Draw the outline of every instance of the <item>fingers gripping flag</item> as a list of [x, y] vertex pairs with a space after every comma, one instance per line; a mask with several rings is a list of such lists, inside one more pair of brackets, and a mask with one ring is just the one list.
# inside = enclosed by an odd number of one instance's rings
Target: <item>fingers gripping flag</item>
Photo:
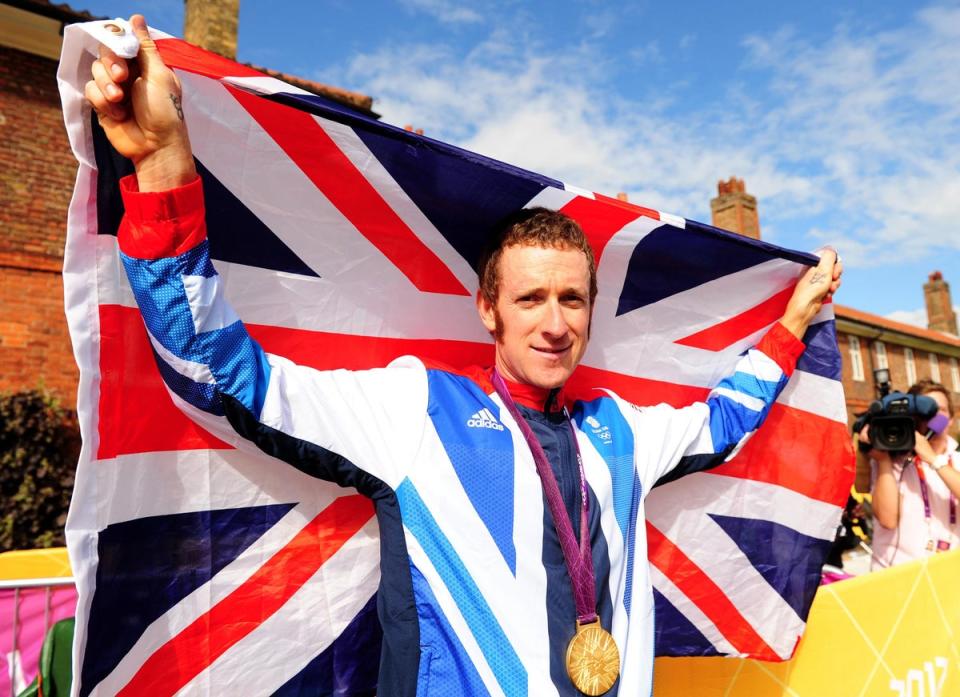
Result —
[[[589, 352], [571, 380], [573, 389], [603, 384], [635, 403], [683, 405], [701, 399], [782, 313], [797, 277], [815, 258], [585, 191], [376, 121], [161, 33], [155, 33], [161, 54], [183, 82], [183, 104], [205, 193], [210, 248], [230, 303], [265, 350], [317, 368], [369, 369], [408, 353], [454, 365], [491, 364], [493, 346], [474, 313], [475, 264], [487, 233], [505, 216], [526, 206], [560, 209], [581, 223], [596, 253], [599, 286]], [[60, 78], [68, 131], [80, 166], [70, 214], [65, 271], [67, 313], [81, 374], [78, 406], [85, 440], [67, 532], [79, 593], [75, 671], [78, 695], [171, 694], [181, 691], [249, 694], [370, 693], [375, 689], [380, 638], [375, 606], [379, 574], [378, 529], [369, 500], [219, 439], [185, 417], [170, 396], [118, 258], [116, 232], [123, 213], [117, 181], [133, 167], [111, 150], [81, 95], [95, 46], [90, 24], [67, 27]], [[745, 655], [771, 660], [788, 659], [801, 632], [853, 473], [832, 310], [828, 303], [810, 327], [798, 369], [756, 436], [725, 465], [661, 485], [648, 498], [647, 534], [656, 605], [658, 655]]]

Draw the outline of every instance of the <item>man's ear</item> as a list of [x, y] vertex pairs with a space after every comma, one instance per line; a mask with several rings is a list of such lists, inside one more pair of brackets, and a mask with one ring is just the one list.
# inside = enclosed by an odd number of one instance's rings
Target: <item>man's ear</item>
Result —
[[477, 290], [476, 305], [481, 320], [487, 330], [492, 334], [496, 331], [496, 327], [495, 306], [488, 301], [482, 290]]

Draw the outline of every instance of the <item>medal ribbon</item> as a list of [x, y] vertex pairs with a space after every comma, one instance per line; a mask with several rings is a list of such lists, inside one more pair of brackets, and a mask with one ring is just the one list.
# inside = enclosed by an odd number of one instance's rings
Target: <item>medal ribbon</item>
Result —
[[578, 544], [553, 471], [539, 442], [529, 425], [520, 413], [503, 379], [494, 367], [492, 378], [494, 388], [520, 429], [530, 448], [556, 529], [573, 589], [578, 622], [583, 625], [597, 621], [594, 567], [588, 527], [588, 503], [584, 470], [575, 432], [568, 416], [565, 412], [576, 452], [579, 470], [581, 495], [580, 539]]

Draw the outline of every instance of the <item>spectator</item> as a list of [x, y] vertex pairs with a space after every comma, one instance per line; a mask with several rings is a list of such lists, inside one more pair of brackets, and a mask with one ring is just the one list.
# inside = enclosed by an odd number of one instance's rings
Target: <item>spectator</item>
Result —
[[929, 396], [937, 402], [941, 418], [920, 425], [914, 450], [903, 454], [877, 450], [871, 451], [874, 528], [872, 569], [883, 568], [925, 557], [935, 553], [956, 548], [960, 541], [960, 529], [957, 524], [957, 502], [960, 492], [960, 456], [957, 452], [958, 443], [948, 433], [952, 421], [953, 407], [948, 390], [942, 385], [925, 378], [910, 388], [908, 393]]

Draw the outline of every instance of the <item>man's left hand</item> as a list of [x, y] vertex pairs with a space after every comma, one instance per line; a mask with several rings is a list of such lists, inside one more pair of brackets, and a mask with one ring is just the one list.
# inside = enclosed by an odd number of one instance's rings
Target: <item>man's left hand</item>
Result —
[[818, 265], [807, 270], [799, 280], [780, 322], [797, 338], [801, 340], [810, 323], [820, 310], [824, 302], [830, 301], [841, 284], [842, 265], [835, 250], [828, 248], [819, 253], [820, 261]]

